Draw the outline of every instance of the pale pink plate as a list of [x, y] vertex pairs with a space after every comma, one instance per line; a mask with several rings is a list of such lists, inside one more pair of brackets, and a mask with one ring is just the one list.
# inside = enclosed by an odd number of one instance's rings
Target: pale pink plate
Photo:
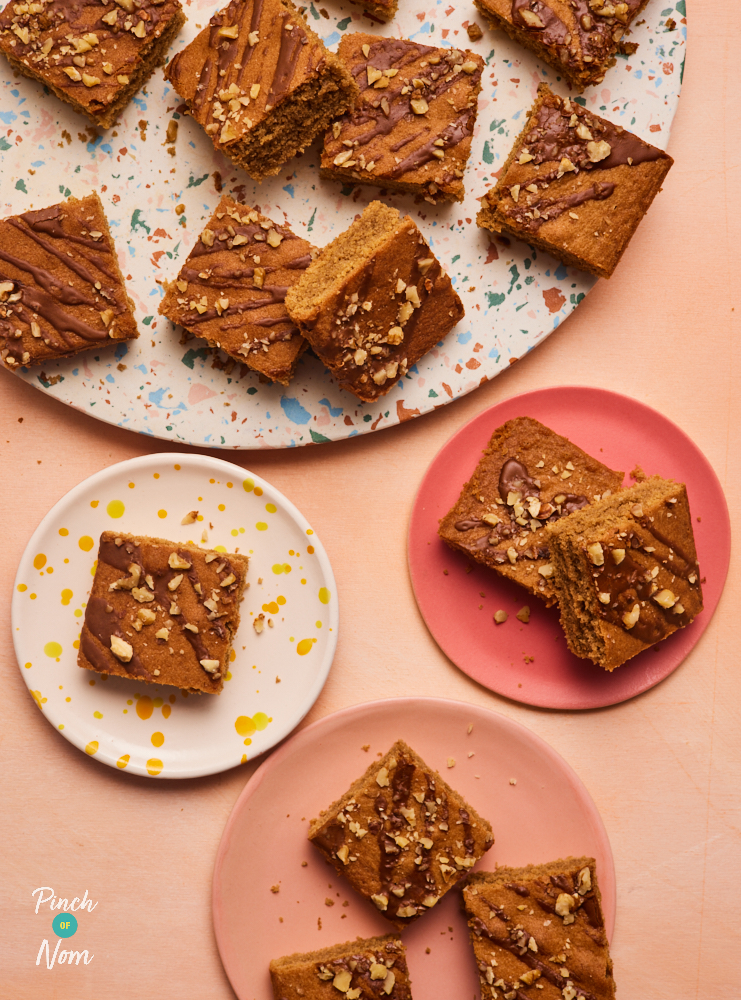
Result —
[[[594, 803], [577, 775], [551, 747], [521, 725], [486, 709], [440, 699], [406, 698], [368, 703], [340, 711], [304, 729], [279, 748], [254, 774], [236, 803], [223, 834], [216, 861], [213, 888], [213, 913], [216, 938], [225, 970], [239, 1000], [272, 1000], [268, 966], [270, 959], [388, 932], [391, 926], [335, 872], [307, 840], [309, 821], [338, 798], [374, 759], [402, 737], [492, 824], [496, 842], [477, 868], [546, 862], [569, 854], [596, 857], [608, 936], [613, 933], [615, 910], [615, 872], [608, 837]], [[478, 995], [477, 977], [457, 891], [452, 889], [444, 900], [404, 934], [414, 994], [423, 1000], [448, 1000]]]
[[[486, 410], [463, 427], [438, 453], [421, 484], [411, 515], [408, 556], [412, 585], [423, 618], [442, 651], [465, 673], [494, 692], [527, 704], [558, 709], [588, 709], [620, 703], [653, 687], [675, 670], [703, 635], [719, 601], [730, 559], [730, 521], [721, 485], [704, 455], [679, 427], [653, 409], [629, 397], [602, 389], [569, 386], [544, 389], [516, 396]], [[538, 599], [484, 567], [449, 549], [437, 536], [438, 523], [458, 497], [463, 483], [468, 481], [494, 429], [517, 416], [531, 416], [561, 434], [614, 469], [626, 471], [625, 485], [633, 485], [627, 474], [639, 463], [647, 475], [656, 474], [687, 484], [703, 586], [704, 610], [689, 627], [679, 630], [661, 644], [643, 652], [611, 674], [569, 652], [560, 626], [557, 608], [547, 609]], [[523, 624], [514, 617], [525, 604], [531, 608], [529, 624]], [[492, 615], [501, 608], [510, 615], [506, 623], [495, 626]]]

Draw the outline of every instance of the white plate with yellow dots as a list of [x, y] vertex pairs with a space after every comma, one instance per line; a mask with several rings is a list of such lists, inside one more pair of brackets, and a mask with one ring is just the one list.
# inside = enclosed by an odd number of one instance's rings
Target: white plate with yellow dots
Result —
[[[322, 544], [297, 508], [267, 482], [230, 463], [202, 455], [159, 454], [127, 461], [103, 470], [78, 485], [53, 507], [35, 531], [20, 561], [12, 602], [13, 641], [21, 672], [33, 698], [50, 723], [75, 746], [108, 765], [151, 777], [189, 778], [223, 771], [269, 750], [293, 730], [312, 706], [325, 682], [335, 652], [338, 627], [338, 602], [333, 572]], [[76, 666], [80, 629], [94, 574], [99, 535], [104, 531], [117, 529], [124, 533], [154, 536], [249, 555], [248, 584], [224, 688], [220, 695], [194, 695], [163, 685], [146, 685], [139, 680], [95, 674]], [[257, 634], [251, 624], [261, 612], [272, 626]], [[197, 523], [181, 525], [185, 514], [198, 510]]]

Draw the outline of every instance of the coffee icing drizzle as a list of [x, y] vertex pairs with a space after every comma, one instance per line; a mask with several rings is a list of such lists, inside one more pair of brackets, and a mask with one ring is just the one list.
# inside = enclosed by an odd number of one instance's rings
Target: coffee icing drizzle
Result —
[[[605, 604], [598, 600], [595, 605], [598, 615], [648, 645], [656, 643], [691, 621], [693, 616], [683, 605], [679, 594], [673, 607], [665, 608], [652, 598], [663, 589], [643, 562], [636, 559], [634, 553], [648, 549], [650, 558], [677, 578], [681, 579], [686, 587], [699, 593], [699, 568], [696, 560], [681, 551], [676, 542], [668, 538], [645, 516], [637, 521], [640, 527], [620, 535], [614, 544], [603, 546], [604, 566], [592, 568], [596, 593], [609, 595], [609, 603]], [[629, 629], [622, 617], [631, 612], [637, 603], [640, 610], [638, 619]], [[625, 552], [620, 562], [616, 562], [613, 553], [616, 549]], [[667, 550], [665, 555], [657, 550], [657, 542]]]
[[[445, 50], [406, 41], [380, 39], [370, 43], [367, 58], [362, 51], [359, 39], [357, 49], [347, 56], [353, 76], [361, 89], [361, 96], [355, 108], [338, 119], [339, 134], [326, 133], [324, 155], [333, 165], [331, 170], [343, 172], [354, 171], [365, 179], [402, 178], [437, 160], [442, 165], [433, 177], [425, 176], [414, 181], [427, 186], [431, 195], [451, 183], [459, 186], [468, 150], [451, 166], [445, 165], [439, 154], [470, 140], [475, 120], [475, 105], [470, 107], [470, 95], [479, 87], [482, 69], [478, 64], [470, 75], [455, 70], [467, 58], [459, 50]], [[414, 114], [411, 101], [424, 97], [429, 106], [452, 88], [460, 78], [467, 81], [464, 104], [458, 109], [458, 116], [439, 132], [434, 132], [426, 117]], [[388, 86], [378, 90], [368, 79], [368, 68], [375, 71], [396, 70], [398, 74], [387, 79]], [[385, 139], [402, 125], [419, 124], [419, 129], [389, 146]], [[420, 143], [402, 159], [384, 166], [382, 162], [389, 153], [394, 154], [411, 143]], [[343, 132], [351, 128], [354, 135], [345, 132], [345, 139], [352, 142], [352, 157], [337, 166], [333, 162], [337, 155], [349, 149], [344, 145]], [[399, 72], [406, 66], [424, 59], [429, 65], [417, 67], [413, 75]], [[435, 64], [429, 64], [430, 57], [440, 60]], [[371, 126], [364, 131], [356, 132], [364, 125]]]
[[[509, 543], [507, 548], [515, 546], [517, 540], [533, 532], [531, 521], [535, 520], [541, 525], [551, 523], [588, 505], [588, 497], [558, 491], [550, 501], [541, 501], [539, 512], [533, 517], [528, 513], [528, 525], [518, 525], [515, 515], [515, 503], [509, 504], [509, 498], [514, 493], [527, 510], [527, 502], [531, 499], [540, 501], [541, 487], [539, 481], [531, 477], [526, 465], [515, 458], [509, 458], [502, 465], [497, 488], [504, 506], [497, 505], [496, 516], [501, 519], [493, 527], [479, 517], [471, 517], [455, 522], [454, 527], [460, 533], [484, 527], [487, 531], [470, 543], [458, 542], [458, 547], [471, 551], [486, 550], [486, 560], [500, 566], [510, 562], [506, 549], [497, 547], [505, 542]], [[532, 560], [548, 559], [550, 555], [549, 546], [532, 544], [525, 548], [516, 547], [517, 557]], [[562, 497], [557, 505], [554, 500], [555, 496]]]

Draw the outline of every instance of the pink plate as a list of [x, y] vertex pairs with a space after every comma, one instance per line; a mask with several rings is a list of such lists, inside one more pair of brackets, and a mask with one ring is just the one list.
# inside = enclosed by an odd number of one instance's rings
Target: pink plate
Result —
[[[484, 708], [440, 699], [406, 698], [374, 702], [345, 709], [314, 723], [287, 741], [256, 771], [239, 798], [225, 828], [216, 861], [213, 888], [213, 910], [216, 939], [227, 975], [239, 1000], [272, 1000], [268, 963], [273, 958], [388, 932], [391, 926], [338, 875], [307, 840], [308, 821], [341, 795], [373, 760], [402, 737], [494, 826], [495, 843], [478, 867], [494, 869], [495, 864], [539, 863], [570, 855], [592, 855], [597, 861], [608, 935], [613, 933], [615, 910], [615, 871], [608, 837], [594, 803], [575, 772], [551, 747], [519, 724]], [[457, 892], [453, 889], [441, 904], [424, 916], [404, 936], [415, 996], [428, 1000], [478, 996], [477, 977]], [[457, 762], [453, 771], [446, 767], [450, 757]]]
[[[620, 703], [653, 687], [675, 670], [697, 643], [715, 611], [726, 578], [730, 555], [730, 524], [727, 506], [718, 478], [700, 450], [674, 423], [644, 404], [615, 392], [587, 387], [571, 386], [542, 389], [514, 397], [481, 413], [453, 436], [434, 459], [417, 494], [411, 517], [409, 537], [409, 565], [413, 588], [423, 618], [440, 648], [463, 671], [490, 690], [525, 704], [560, 709], [588, 709]], [[449, 549], [437, 536], [438, 523], [458, 497], [462, 484], [468, 480], [494, 429], [510, 419], [526, 415], [537, 419], [613, 468], [626, 470], [626, 485], [632, 485], [628, 474], [638, 463], [648, 475], [657, 474], [686, 484], [692, 512], [697, 550], [703, 581], [704, 610], [692, 623], [657, 646], [643, 652], [611, 674], [569, 653], [560, 625], [557, 608], [546, 609], [538, 599], [484, 567]], [[532, 609], [529, 624], [521, 624], [514, 615], [526, 604]], [[494, 625], [493, 613], [502, 608], [510, 615], [506, 624]]]

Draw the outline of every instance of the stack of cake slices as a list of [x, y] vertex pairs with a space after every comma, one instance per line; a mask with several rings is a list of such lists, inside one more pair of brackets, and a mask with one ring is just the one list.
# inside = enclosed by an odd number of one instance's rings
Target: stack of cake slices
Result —
[[441, 522], [438, 535], [451, 547], [518, 584], [550, 606], [558, 602], [562, 624], [570, 651], [610, 671], [690, 623], [702, 609], [702, 592], [686, 486], [654, 476], [623, 490], [624, 472], [612, 470], [562, 436], [529, 417], [517, 417], [496, 429], [469, 482], [464, 485], [458, 500]]

